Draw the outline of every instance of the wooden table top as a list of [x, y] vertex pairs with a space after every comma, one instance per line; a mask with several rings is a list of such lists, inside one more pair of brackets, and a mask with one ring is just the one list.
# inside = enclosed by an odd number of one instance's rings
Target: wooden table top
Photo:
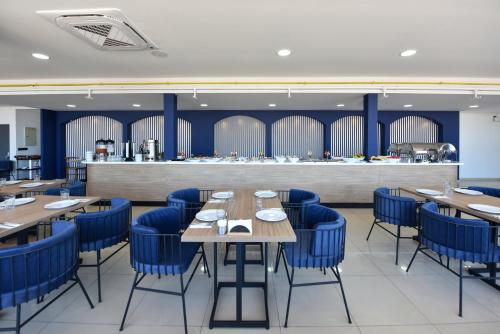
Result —
[[[458, 193], [452, 190], [449, 196], [445, 198], [422, 194], [416, 191], [416, 188], [401, 187], [400, 190], [437, 203], [444, 204], [468, 214], [488, 221], [496, 224], [500, 224], [500, 215], [494, 215], [472, 209], [468, 207], [468, 204], [483, 204], [493, 206], [500, 207], [500, 198], [485, 195], [475, 196]], [[443, 190], [433, 189], [436, 190], [441, 191]]]
[[[235, 190], [234, 201], [228, 210], [228, 219], [252, 219], [252, 235], [245, 236], [237, 235], [218, 235], [218, 228], [215, 222], [211, 228], [189, 228], [182, 234], [181, 242], [296, 242], [296, 236], [288, 219], [278, 222], [267, 222], [259, 220], [255, 216], [256, 198], [254, 195], [255, 190], [244, 189], [246, 190]], [[279, 197], [268, 199], [262, 199], [263, 204], [263, 208], [282, 208]], [[207, 202], [202, 210], [211, 209], [222, 209], [226, 205], [219, 203], [209, 203]], [[199, 222], [195, 219], [193, 223]]]
[[19, 186], [29, 183], [33, 183], [38, 181], [28, 180], [22, 180], [21, 183], [0, 187], [0, 195], [20, 195], [31, 192], [43, 192], [50, 188], [59, 188], [62, 184], [67, 182], [66, 179], [57, 179], [53, 180], [43, 180], [39, 181], [40, 183], [44, 184], [37, 187], [29, 188], [24, 188]]
[[9, 210], [0, 210], [0, 223], [7, 223], [22, 224], [18, 227], [7, 229], [0, 227], [0, 238], [7, 236], [28, 228], [37, 224], [40, 222], [48, 221], [52, 218], [58, 217], [64, 214], [90, 205], [100, 200], [99, 197], [72, 196], [70, 199], [85, 199], [85, 200], [73, 206], [61, 209], [53, 210], [45, 209], [44, 205], [60, 200], [60, 196], [37, 195], [34, 202], [28, 204], [17, 206], [13, 209]]

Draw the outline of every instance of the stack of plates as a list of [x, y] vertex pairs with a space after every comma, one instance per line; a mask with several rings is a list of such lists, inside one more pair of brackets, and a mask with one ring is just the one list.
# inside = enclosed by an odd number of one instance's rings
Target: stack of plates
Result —
[[254, 193], [255, 196], [261, 198], [273, 198], [277, 196], [278, 194], [276, 192], [269, 190], [265, 190], [261, 191], [258, 191]]

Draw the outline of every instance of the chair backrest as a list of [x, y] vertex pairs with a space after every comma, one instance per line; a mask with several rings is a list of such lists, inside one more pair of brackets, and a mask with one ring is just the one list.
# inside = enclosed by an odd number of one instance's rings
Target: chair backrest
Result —
[[433, 202], [428, 202], [421, 207], [420, 211], [421, 233], [421, 240], [424, 245], [439, 254], [460, 260], [475, 262], [486, 262], [491, 255], [490, 248], [492, 247], [490, 237], [490, 227], [488, 223], [482, 220], [462, 219], [444, 215], [439, 213], [439, 209], [437, 204]]
[[387, 223], [402, 226], [417, 226], [416, 200], [412, 198], [391, 195], [390, 189], [384, 187], [382, 188], [377, 188], [374, 192], [374, 202], [373, 213], [375, 218]]
[[139, 272], [151, 274], [161, 272], [166, 272], [175, 273], [175, 269], [168, 270], [166, 266], [173, 267], [181, 263], [181, 247], [179, 230], [181, 225], [181, 212], [179, 208], [175, 207], [167, 207], [153, 210], [142, 214], [133, 220], [132, 224], [130, 241], [131, 259], [132, 265], [135, 270]]
[[495, 197], [500, 198], [500, 189], [498, 188], [487, 187], [479, 186], [469, 186], [468, 189], [479, 191], [486, 195]]
[[113, 198], [111, 201], [111, 206], [109, 210], [79, 214], [75, 218], [75, 223], [79, 225], [80, 243], [80, 251], [94, 251], [109, 247], [125, 240], [129, 233], [129, 229], [131, 218], [131, 208], [130, 201], [124, 198]]
[[196, 213], [201, 209], [200, 196], [200, 190], [196, 188], [186, 188], [188, 189], [183, 189], [170, 193], [167, 197], [167, 207], [176, 207], [181, 210], [181, 214], [182, 224], [184, 227], [190, 224], [195, 217]]
[[60, 195], [60, 191], [63, 189], [68, 189], [70, 193], [70, 196], [86, 196], [86, 183], [79, 181], [74, 181], [70, 183], [65, 187], [59, 188], [50, 188], [45, 191], [45, 195], [53, 195], [57, 196]]
[[293, 228], [304, 228], [304, 223], [306, 219], [307, 211], [309, 206], [316, 204], [320, 204], [320, 197], [316, 193], [308, 191], [297, 189], [290, 189], [288, 196], [288, 202], [284, 204], [284, 208], [287, 213], [290, 222]]
[[78, 267], [78, 247], [77, 230], [75, 224], [65, 221], [57, 221], [52, 224], [52, 236], [32, 243], [0, 250], [0, 309], [17, 305], [37, 298], [51, 292], [72, 279]]

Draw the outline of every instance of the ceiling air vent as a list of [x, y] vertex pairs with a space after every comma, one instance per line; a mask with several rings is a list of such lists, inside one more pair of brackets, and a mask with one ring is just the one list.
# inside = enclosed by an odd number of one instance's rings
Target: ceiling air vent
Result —
[[36, 12], [45, 17], [57, 25], [61, 28], [82, 39], [98, 49], [114, 51], [123, 50], [132, 50], [157, 49], [156, 45], [137, 29], [127, 17], [118, 9], [101, 9], [67, 10], [41, 11]]

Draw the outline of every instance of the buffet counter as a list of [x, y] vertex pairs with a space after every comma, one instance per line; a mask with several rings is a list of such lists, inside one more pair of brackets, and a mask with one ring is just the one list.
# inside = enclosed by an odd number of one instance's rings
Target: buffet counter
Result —
[[292, 188], [306, 189], [318, 193], [323, 203], [371, 203], [373, 199], [373, 190], [379, 187], [386, 186], [391, 188], [404, 187], [413, 187], [442, 189], [444, 181], [448, 181], [454, 186], [457, 180], [459, 163], [387, 163], [381, 162], [371, 163], [319, 162], [279, 163], [272, 161], [233, 162], [212, 160], [204, 162], [194, 161], [125, 162], [87, 162], [87, 191], [89, 196], [99, 196], [103, 198], [124, 197], [134, 201], [155, 201], [164, 202], [168, 193], [181, 188], [195, 187], [201, 189], [263, 189], [286, 190]]

